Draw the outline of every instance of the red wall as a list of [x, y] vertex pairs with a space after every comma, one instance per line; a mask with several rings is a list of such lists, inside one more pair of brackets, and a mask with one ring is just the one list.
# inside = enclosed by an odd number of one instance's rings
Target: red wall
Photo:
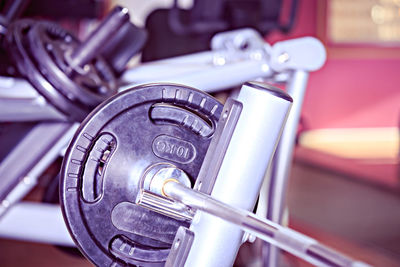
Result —
[[[303, 114], [307, 127], [312, 129], [319, 128], [364, 127], [375, 127], [398, 126], [400, 121], [400, 64], [399, 49], [381, 48], [370, 49], [372, 54], [366, 54], [364, 47], [353, 46], [350, 51], [348, 47], [345, 56], [340, 56], [341, 47], [327, 46], [328, 56], [325, 66], [320, 70], [311, 74], [304, 103]], [[304, 0], [300, 2], [296, 25], [292, 32], [287, 36], [277, 33], [270, 34], [266, 39], [271, 43], [281, 40], [310, 35], [317, 36], [317, 29], [321, 29], [318, 35], [323, 36], [324, 23], [325, 15], [320, 13], [325, 13], [324, 0], [317, 4], [318, 0]], [[385, 52], [385, 56], [380, 58], [373, 51]]]

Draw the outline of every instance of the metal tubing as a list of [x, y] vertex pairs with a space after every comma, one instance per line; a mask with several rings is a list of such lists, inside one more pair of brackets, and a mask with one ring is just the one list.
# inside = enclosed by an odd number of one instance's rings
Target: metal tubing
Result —
[[6, 99], [0, 98], [0, 122], [15, 122], [19, 121], [23, 122], [32, 121], [68, 121], [64, 114], [61, 113], [53, 107], [47, 103], [43, 97], [39, 96], [37, 98], [13, 99]]
[[[273, 244], [290, 253], [317, 266], [324, 267], [330, 267], [334, 266], [341, 267], [366, 267], [370, 265], [356, 261], [332, 249], [321, 244], [317, 241], [291, 229], [282, 226], [269, 220], [260, 218], [248, 211], [230, 206], [207, 195], [192, 189], [176, 181], [168, 181], [164, 183], [163, 191], [169, 197], [194, 209], [201, 210], [231, 223], [269, 243]], [[209, 255], [201, 255], [207, 257]]]
[[55, 245], [74, 246], [75, 245], [70, 236], [64, 222], [60, 207], [59, 205], [28, 202], [21, 202], [12, 207], [0, 220], [0, 237], [5, 238], [44, 243]]
[[30, 83], [24, 79], [1, 76], [0, 77], [0, 99], [3, 98], [34, 98], [38, 96], [38, 92], [34, 89]]
[[301, 114], [302, 105], [305, 93], [309, 74], [304, 71], [298, 70], [293, 72], [293, 75], [287, 87], [287, 93], [295, 99], [283, 133], [276, 152], [274, 159], [275, 164], [272, 170], [272, 175], [274, 178], [270, 198], [273, 200], [269, 202], [271, 205], [268, 211], [268, 218], [278, 223], [281, 223], [286, 195], [286, 191], [289, 174], [292, 162], [292, 158], [298, 126]]
[[[161, 78], [166, 77], [174, 76], [185, 72], [196, 71], [205, 68], [212, 67], [212, 63], [215, 52], [211, 51], [206, 51], [204, 52], [193, 53], [188, 55], [180, 56], [144, 63], [129, 69], [124, 72], [122, 79], [126, 84], [137, 83], [141, 83], [150, 80], [156, 76], [157, 79]], [[170, 68], [172, 64], [174, 67]]]
[[[216, 199], [234, 207], [250, 210], [254, 207], [265, 172], [271, 160], [291, 106], [291, 98], [281, 90], [258, 83], [246, 83], [242, 88], [237, 100], [243, 104], [243, 109], [221, 165], [211, 196]], [[238, 250], [242, 242], [243, 231], [238, 227], [206, 213], [198, 211], [189, 229], [194, 233], [195, 237], [185, 265], [190, 267], [205, 266], [214, 267], [232, 266]], [[251, 181], [245, 178], [251, 177]]]
[[117, 6], [101, 23], [91, 35], [83, 42], [73, 51], [70, 57], [70, 63], [72, 67], [82, 67], [89, 62], [100, 53], [101, 53], [101, 49], [106, 41], [113, 36], [118, 29], [125, 23], [130, 20], [129, 19], [128, 9]]
[[65, 115], [58, 111], [51, 105], [47, 103], [43, 96], [40, 95], [26, 80], [7, 77], [0, 77], [0, 121], [32, 121], [45, 120], [66, 121]]
[[[178, 83], [201, 89], [207, 92], [212, 92], [237, 86], [247, 81], [259, 78], [268, 78], [274, 73], [264, 60], [242, 59], [221, 65], [214, 65], [210, 59], [207, 63], [201, 60], [202, 57], [212, 59], [215, 52], [204, 52], [192, 55], [192, 61], [189, 56], [182, 57], [182, 61], [177, 58], [173, 58], [170, 63], [169, 60], [156, 61], [151, 63], [143, 64], [128, 71], [123, 77], [124, 83], [130, 84], [132, 83], [139, 84], [151, 82], [159, 82]], [[175, 68], [170, 68], [172, 63]], [[123, 87], [120, 91], [126, 90]], [[198, 63], [194, 59], [199, 59]]]
[[12, 205], [19, 201], [36, 185], [38, 178], [49, 165], [59, 156], [61, 151], [67, 147], [79, 124], [61, 123], [42, 123], [36, 126], [28, 134], [7, 156], [2, 162], [0, 166], [1, 187], [0, 188], [0, 218], [9, 208]]
[[[306, 88], [309, 74], [306, 71], [298, 70], [293, 72], [291, 79], [286, 88], [288, 93], [292, 96], [295, 101], [294, 102], [275, 155], [273, 161], [273, 166], [270, 173], [270, 179], [266, 178], [266, 180], [270, 180], [269, 192], [261, 191], [260, 198], [260, 202], [268, 202], [267, 218], [277, 223], [281, 224], [283, 211], [285, 207], [285, 202], [290, 171], [292, 163], [296, 135]], [[270, 246], [270, 250], [268, 258], [269, 266], [277, 266], [278, 262], [278, 255], [279, 251], [275, 248]]]

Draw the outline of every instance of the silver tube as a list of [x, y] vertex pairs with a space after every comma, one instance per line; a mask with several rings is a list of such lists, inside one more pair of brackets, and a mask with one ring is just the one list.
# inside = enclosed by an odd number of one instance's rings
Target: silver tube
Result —
[[[321, 244], [317, 241], [300, 233], [288, 228], [282, 226], [269, 220], [260, 218], [248, 211], [232, 207], [224, 203], [214, 199], [210, 196], [194, 190], [182, 184], [175, 181], [165, 182], [163, 192], [168, 196], [192, 208], [204, 211], [238, 226], [248, 232], [301, 258], [316, 266], [325, 267], [337, 266], [344, 267], [356, 266], [358, 267], [370, 265], [356, 261], [333, 250]], [[200, 255], [207, 258], [210, 255]]]
[[[294, 100], [294, 102], [280, 141], [275, 154], [270, 174], [270, 179], [266, 177], [265, 181], [270, 180], [269, 193], [261, 191], [260, 196], [260, 202], [268, 202], [267, 218], [277, 223], [281, 224], [283, 211], [285, 207], [285, 202], [290, 171], [292, 163], [296, 135], [301, 114], [302, 106], [306, 89], [309, 73], [301, 70], [298, 70], [293, 72], [291, 79], [287, 86], [287, 92], [291, 95]], [[268, 255], [268, 266], [277, 266], [279, 250], [273, 247], [270, 247]]]
[[37, 183], [38, 179], [45, 169], [60, 155], [60, 151], [65, 150], [79, 125], [78, 123], [73, 124], [67, 123], [41, 123], [34, 128], [7, 156], [2, 162], [0, 166], [0, 176], [2, 179], [2, 187], [0, 191], [0, 217], [9, 210], [9, 207], [21, 200]]
[[63, 219], [60, 206], [59, 205], [27, 202], [21, 202], [12, 207], [0, 220], [0, 237], [20, 240], [68, 246], [75, 246], [68, 232]]
[[302, 106], [309, 74], [305, 71], [298, 70], [293, 73], [293, 76], [287, 86], [287, 93], [295, 100], [292, 106], [291, 112], [288, 118], [274, 158], [274, 167], [272, 170], [273, 184], [271, 190], [272, 195], [270, 195], [271, 201], [269, 202], [271, 205], [268, 211], [268, 217], [275, 222], [281, 223], [284, 206], [284, 201], [286, 197], [286, 191], [289, 174], [292, 162], [292, 158], [298, 126], [301, 114]]
[[32, 86], [29, 82], [24, 79], [15, 78], [0, 76], [0, 98], [34, 98], [38, 96], [39, 94]]
[[94, 58], [101, 53], [104, 43], [114, 36], [116, 31], [125, 23], [129, 21], [128, 9], [117, 6], [108, 15], [100, 24], [90, 35], [86, 40], [73, 50], [70, 56], [70, 63], [72, 67], [82, 67]]
[[[160, 79], [173, 76], [180, 75], [187, 72], [198, 71], [204, 68], [212, 67], [212, 64], [215, 52], [211, 51], [205, 51], [207, 52], [202, 52], [160, 60], [144, 63], [129, 69], [125, 71], [122, 77], [122, 81], [126, 84], [141, 83], [148, 81], [150, 81], [155, 78]], [[171, 63], [175, 67], [171, 68]]]
[[[268, 61], [262, 50], [257, 49], [244, 52], [223, 50], [201, 52], [183, 56], [146, 63], [126, 71], [122, 78], [123, 83], [128, 84], [141, 84], [151, 82], [160, 82], [179, 83], [184, 84], [210, 92], [228, 88], [242, 84], [247, 81], [259, 78], [268, 78], [274, 73], [269, 66]], [[122, 87], [120, 91], [125, 90]], [[172, 69], [171, 64], [174, 66]]]
[[[237, 100], [243, 104], [243, 109], [233, 134], [214, 186], [211, 196], [216, 199], [230, 205], [247, 210], [253, 210], [265, 172], [271, 160], [288, 114], [291, 104], [291, 98], [284, 92], [264, 84], [256, 83], [247, 83], [242, 87]], [[238, 250], [242, 242], [243, 231], [238, 227], [206, 213], [198, 211], [189, 229], [194, 232], [195, 238], [187, 259], [185, 266], [195, 267], [200, 266], [217, 267], [232, 266]], [[251, 176], [251, 180], [243, 178]]]
[[51, 105], [47, 103], [43, 96], [40, 95], [26, 80], [6, 77], [0, 77], [0, 121], [25, 121], [48, 120], [66, 121], [66, 116], [57, 110]]
[[[184, 84], [196, 88], [202, 88], [203, 91], [212, 92], [237, 86], [247, 81], [256, 79], [261, 77], [264, 78], [270, 77], [273, 73], [267, 64], [261, 61], [247, 60], [242, 60], [237, 62], [228, 64], [221, 66], [203, 65], [183, 66], [180, 73], [176, 74], [172, 71], [169, 76], [164, 74], [169, 72], [167, 71], [164, 66], [158, 66], [162, 69], [159, 71], [155, 71], [149, 76], [147, 80], [144, 75], [138, 84], [151, 82], [174, 83]], [[163, 74], [157, 74], [159, 73], [165, 73]], [[161, 77], [157, 75], [162, 75]]]

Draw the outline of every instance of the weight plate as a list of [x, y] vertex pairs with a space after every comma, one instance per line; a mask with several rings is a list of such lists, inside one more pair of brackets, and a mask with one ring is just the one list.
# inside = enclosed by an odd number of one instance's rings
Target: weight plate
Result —
[[37, 64], [45, 77], [57, 88], [61, 88], [71, 100], [80, 102], [89, 106], [95, 107], [107, 98], [117, 93], [117, 83], [113, 72], [106, 62], [99, 56], [87, 64], [86, 64], [84, 73], [79, 73], [70, 68], [65, 60], [65, 56], [68, 52], [72, 52], [74, 48], [78, 46], [80, 42], [58, 24], [41, 21], [34, 24], [28, 35], [30, 45]]
[[151, 84], [130, 89], [111, 98], [100, 105], [84, 120], [71, 142], [63, 162], [60, 191], [63, 215], [71, 235], [84, 255], [98, 266], [163, 266], [178, 227], [182, 225], [188, 226], [188, 222], [175, 220], [146, 209], [135, 204], [136, 197], [143, 183], [143, 178], [161, 165], [166, 166], [174, 166], [184, 171], [190, 177], [193, 186], [207, 150], [223, 107], [217, 100], [205, 93], [189, 87], [169, 84]]
[[[116, 92], [116, 85], [114, 76], [105, 62], [99, 59], [96, 68], [90, 68], [91, 74], [85, 77], [80, 76], [73, 72], [70, 78], [63, 72], [67, 70], [65, 67], [65, 63], [61, 54], [65, 49], [75, 46], [80, 42], [69, 33], [57, 25], [49, 22], [39, 22], [28, 19], [23, 19], [15, 22], [10, 25], [6, 36], [7, 43], [7, 47], [19, 72], [26, 77], [38, 92], [45, 97], [48, 102], [72, 120], [82, 121], [91, 110], [105, 99]], [[103, 78], [99, 83], [94, 83], [92, 78], [87, 77], [97, 77], [96, 75]], [[103, 85], [109, 82], [109, 88]], [[95, 72], [99, 69], [103, 69], [99, 73]]]
[[17, 68], [21, 75], [28, 79], [31, 84], [45, 97], [47, 101], [52, 104], [60, 111], [67, 116], [69, 116], [74, 119], [82, 120], [88, 112], [88, 109], [75, 108], [71, 108], [72, 103], [65, 97], [59, 93], [57, 89], [53, 87], [41, 73], [31, 59], [33, 57], [29, 48], [28, 38], [26, 36], [34, 22], [33, 20], [23, 19], [15, 22], [10, 25], [6, 36], [7, 44], [7, 48]]

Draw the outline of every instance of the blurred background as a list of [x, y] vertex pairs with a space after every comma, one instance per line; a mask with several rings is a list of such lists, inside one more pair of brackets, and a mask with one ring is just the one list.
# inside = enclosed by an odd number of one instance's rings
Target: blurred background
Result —
[[[287, 201], [289, 209], [289, 226], [321, 241], [347, 254], [376, 266], [400, 266], [400, 72], [400, 0], [322, 0], [276, 1], [264, 0], [266, 8], [270, 10], [269, 19], [276, 24], [261, 25], [259, 29], [269, 43], [305, 36], [314, 36], [322, 41], [327, 51], [327, 60], [322, 69], [311, 74], [306, 92], [298, 135]], [[149, 38], [141, 57], [137, 57], [131, 64], [195, 52], [209, 49], [209, 39], [219, 30], [185, 35], [175, 34], [164, 21], [168, 10], [175, 4], [173, 0], [127, 0], [123, 1], [91, 0], [68, 0], [62, 1], [36, 0], [31, 2], [22, 16], [41, 18], [57, 21], [83, 39], [112, 7], [118, 4], [128, 8], [133, 22], [149, 30]], [[0, 239], [0, 266], [91, 266], [89, 262], [82, 257], [53, 246], [12, 240]], [[40, 181], [40, 186], [28, 195], [26, 199], [40, 201], [42, 196], [55, 172], [57, 166], [47, 171]], [[246, 244], [240, 252], [235, 266], [251, 266], [255, 251]], [[184, 24], [194, 6], [194, 1], [187, 0], [176, 3]], [[230, 1], [247, 11], [236, 16], [252, 14], [256, 1]], [[12, 75], [15, 71], [9, 67], [7, 55], [1, 55], [1, 75]], [[307, 264], [285, 254], [285, 266], [308, 266]], [[11, 141], [0, 149], [0, 158], [13, 146]], [[212, 10], [212, 1], [204, 1], [203, 10]], [[11, 128], [1, 127], [2, 135]], [[293, 1], [297, 3], [292, 14]], [[0, 1], [2, 8], [6, 1]]]

